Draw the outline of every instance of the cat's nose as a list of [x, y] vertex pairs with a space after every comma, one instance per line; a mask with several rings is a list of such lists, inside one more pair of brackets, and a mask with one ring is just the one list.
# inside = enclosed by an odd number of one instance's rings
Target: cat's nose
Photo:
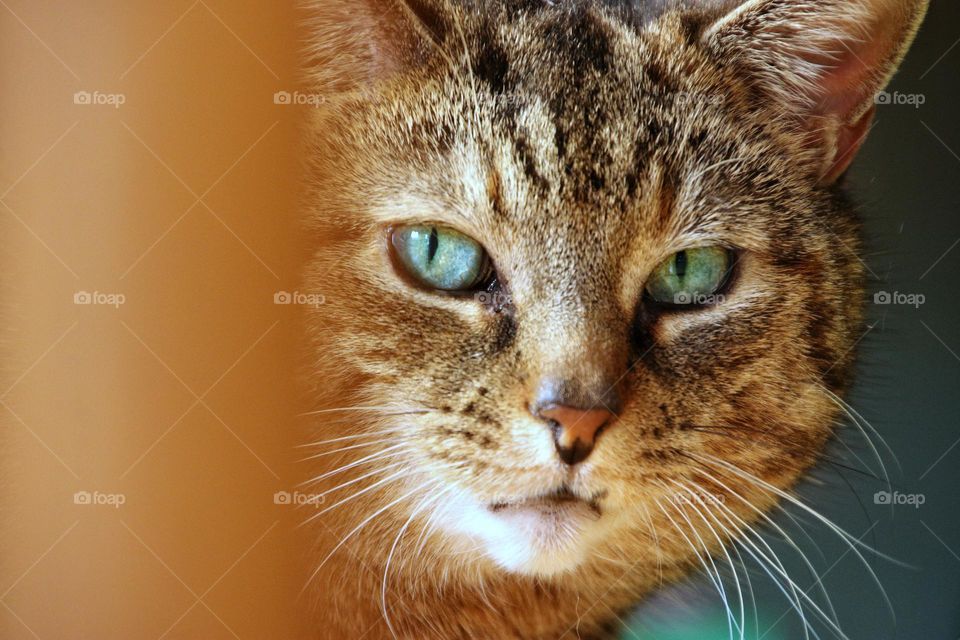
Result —
[[575, 465], [586, 459], [592, 451], [600, 430], [614, 418], [614, 413], [605, 408], [596, 408], [584, 409], [561, 405], [548, 405], [536, 411], [539, 418], [549, 421], [553, 428], [556, 447], [560, 460], [569, 465]]
[[572, 466], [584, 461], [591, 453], [602, 430], [613, 421], [623, 406], [623, 400], [616, 385], [601, 379], [593, 385], [584, 384], [581, 380], [562, 377], [547, 376], [541, 379], [529, 408], [532, 415], [547, 423], [552, 430], [557, 452], [563, 462]]

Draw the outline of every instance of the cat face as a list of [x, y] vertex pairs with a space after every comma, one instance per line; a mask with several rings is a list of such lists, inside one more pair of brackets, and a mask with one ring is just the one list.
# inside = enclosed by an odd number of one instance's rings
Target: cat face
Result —
[[[923, 8], [853, 0], [822, 4], [815, 13], [803, 2], [752, 2], [731, 12], [673, 11], [635, 22], [598, 5], [550, 3], [409, 4], [384, 18], [338, 14], [358, 36], [349, 58], [352, 77], [368, 84], [347, 90], [332, 55], [317, 50], [319, 81], [340, 92], [337, 102], [315, 116], [311, 152], [318, 237], [324, 238], [307, 280], [328, 302], [314, 314], [317, 373], [338, 406], [371, 407], [351, 419], [321, 422], [322, 433], [359, 442], [340, 459], [369, 491], [349, 506], [359, 518], [378, 512], [384, 537], [408, 526], [445, 563], [522, 575], [569, 576], [628, 559], [637, 574], [698, 561], [692, 533], [711, 551], [768, 508], [817, 458], [832, 429], [862, 328], [863, 276], [856, 217], [836, 184], [867, 130], [873, 93], [883, 87], [912, 34]], [[853, 61], [822, 53], [849, 51], [859, 24], [883, 24], [882, 38], [853, 52]], [[822, 29], [801, 29], [797, 21], [812, 20]]]

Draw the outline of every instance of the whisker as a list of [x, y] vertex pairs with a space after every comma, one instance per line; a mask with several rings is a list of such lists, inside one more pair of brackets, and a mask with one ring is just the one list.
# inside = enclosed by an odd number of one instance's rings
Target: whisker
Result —
[[405, 451], [413, 451], [407, 443], [397, 443], [332, 470], [299, 483], [299, 486], [305, 486], [319, 482], [327, 478], [352, 469], [363, 464], [393, 457], [399, 455]]
[[663, 553], [660, 545], [659, 536], [654, 525], [649, 508], [645, 503], [642, 503], [645, 515], [646, 522], [654, 540], [657, 551], [657, 555], [659, 578], [659, 583], [661, 587], [663, 584]]
[[[820, 638], [807, 619], [800, 598], [799, 586], [789, 576], [784, 566], [768, 543], [750, 526], [737, 517], [726, 505], [720, 505], [720, 512], [732, 527], [740, 532], [745, 532], [750, 535], [742, 536], [735, 536], [721, 523], [717, 523], [740, 545], [756, 562], [783, 594], [792, 607], [799, 615], [803, 626], [805, 638], [809, 638], [811, 631], [816, 638]], [[770, 552], [770, 558], [750, 539], [751, 534]], [[772, 570], [779, 574], [786, 583], [786, 587], [771, 571]], [[730, 519], [731, 515], [741, 523], [739, 527]], [[786, 592], [789, 587], [790, 593]], [[844, 636], [844, 640], [849, 640]]]
[[880, 433], [857, 411], [848, 403], [836, 394], [821, 384], [817, 383], [817, 387], [821, 389], [851, 420], [860, 431], [870, 447], [881, 466], [884, 474], [887, 479], [889, 490], [889, 475], [887, 474], [885, 466], [878, 450], [864, 428], [864, 425], [876, 436], [892, 458], [897, 466], [900, 473], [902, 474], [903, 470], [897, 455]]
[[401, 431], [404, 430], [400, 427], [399, 428], [379, 429], [375, 432], [367, 432], [343, 436], [326, 440], [296, 445], [296, 448], [304, 448], [321, 446], [338, 442], [362, 438], [375, 437]]
[[449, 487], [432, 496], [425, 497], [416, 508], [411, 513], [399, 531], [388, 553], [384, 568], [381, 592], [381, 608], [384, 619], [393, 637], [397, 639], [398, 637], [390, 619], [387, 607], [387, 598], [389, 570], [393, 556], [404, 534], [418, 513], [429, 504], [435, 502], [451, 489]]
[[[691, 508], [696, 512], [715, 538], [720, 546], [722, 552], [725, 556], [734, 578], [736, 588], [740, 607], [740, 624], [738, 624], [740, 640], [744, 640], [745, 628], [745, 602], [737, 572], [724, 542], [717, 533], [714, 527], [709, 523], [699, 507], [693, 502], [689, 502]], [[672, 482], [682, 490], [690, 494], [692, 500], [696, 500], [699, 494], [686, 484], [671, 480]]]
[[[388, 406], [359, 406], [343, 407], [315, 410], [298, 414], [297, 417], [301, 417], [315, 415], [340, 412], [353, 412], [374, 411], [391, 410], [401, 409], [402, 407], [386, 405]], [[393, 414], [377, 414], [380, 415], [397, 415], [418, 414], [435, 412], [435, 410], [429, 409], [417, 409], [415, 410], [405, 410], [399, 413]]]
[[847, 543], [851, 550], [863, 564], [880, 591], [895, 622], [895, 613], [889, 597], [879, 578], [864, 556], [856, 547], [860, 547], [875, 555], [899, 566], [908, 566], [903, 563], [873, 548], [850, 534], [821, 514], [793, 496], [757, 477], [744, 471], [733, 465], [708, 454], [703, 454], [707, 458], [724, 467], [742, 478], [779, 496], [807, 512], [825, 525]]
[[364, 527], [378, 516], [420, 491], [432, 485], [438, 484], [436, 480], [430, 480], [405, 493], [398, 498], [378, 509], [364, 519], [343, 538], [340, 541], [325, 557], [311, 574], [304, 587], [301, 591], [301, 595], [326, 564], [336, 553], [349, 540]]
[[[776, 553], [757, 531], [733, 512], [725, 504], [718, 502], [719, 511], [737, 532], [747, 532], [747, 536], [740, 536], [730, 530], [717, 520], [718, 525], [738, 544], [748, 544], [753, 550], [747, 547], [744, 548], [778, 587], [790, 603], [792, 608], [797, 611], [804, 625], [804, 635], [808, 638], [811, 631], [818, 639], [819, 636], [809, 623], [806, 618], [800, 597], [802, 596], [821, 617], [829, 625], [835, 626], [842, 636], [842, 632], [837, 625], [821, 611], [819, 607], [790, 577]], [[783, 578], [793, 595], [788, 594], [781, 583], [770, 571], [767, 566], [774, 570]], [[751, 540], [750, 536], [755, 537], [770, 554], [770, 558]], [[739, 526], [733, 523], [731, 516], [739, 522]]]
[[[737, 436], [734, 432], [742, 432], [751, 434], [759, 438], [765, 438], [779, 445], [783, 444], [784, 440], [768, 430], [752, 428], [742, 425], [730, 424], [728, 425], [685, 425], [685, 429], [713, 434], [737, 440]], [[889, 479], [880, 477], [845, 443], [841, 441], [844, 446], [867, 470], [847, 465], [816, 449], [794, 442], [787, 442], [790, 446], [802, 451], [814, 452], [825, 461], [871, 479], [884, 483], [888, 483]]]
[[380, 486], [406, 475], [412, 475], [413, 472], [408, 468], [404, 468], [397, 472], [375, 482], [370, 485], [327, 507], [312, 515], [299, 526], [302, 526], [338, 507], [366, 494]]
[[[703, 475], [710, 481], [724, 489], [754, 512], [770, 526], [783, 536], [784, 540], [796, 551], [813, 577], [819, 581], [819, 575], [814, 566], [807, 556], [800, 548], [789, 534], [765, 513], [736, 491], [712, 474], [700, 468], [695, 468], [695, 471]], [[821, 581], [821, 590], [828, 608], [833, 616], [832, 620], [838, 624], [837, 614], [829, 595]], [[740, 518], [733, 514], [746, 528], [747, 523]], [[763, 541], [764, 545], [770, 552], [774, 553], [772, 549]], [[760, 535], [750, 527], [750, 532], [756, 536]], [[816, 542], [807, 535], [808, 539], [816, 546]], [[806, 534], [805, 530], [797, 524], [801, 531]], [[789, 513], [785, 511], [786, 516], [790, 517]]]
[[299, 460], [298, 462], [303, 462], [320, 458], [355, 449], [383, 444], [385, 441], [381, 439], [381, 440], [370, 441], [337, 448], [308, 456]]
[[[671, 522], [676, 530], [684, 539], [693, 551], [703, 567], [707, 575], [717, 590], [727, 613], [728, 626], [731, 636], [733, 635], [732, 626], [732, 615], [723, 586], [722, 581], [708, 550], [703, 548], [713, 567], [713, 573], [698, 549], [666, 509], [664, 509], [661, 501], [657, 500], [656, 504]], [[674, 510], [681, 513], [673, 501], [668, 499], [667, 501]], [[665, 489], [669, 495], [670, 491], [666, 486], [661, 484], [661, 487]], [[687, 521], [691, 526], [692, 532], [697, 535], [688, 519]], [[700, 542], [703, 543], [701, 538]]]
[[398, 461], [373, 470], [334, 487], [326, 490], [318, 494], [315, 494], [317, 498], [322, 497], [375, 475], [382, 473], [386, 470], [405, 464], [405, 461]]

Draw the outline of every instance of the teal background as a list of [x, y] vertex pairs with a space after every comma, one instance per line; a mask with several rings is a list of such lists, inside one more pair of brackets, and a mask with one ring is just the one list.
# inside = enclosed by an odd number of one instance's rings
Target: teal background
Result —
[[[853, 640], [956, 640], [960, 635], [960, 436], [958, 421], [960, 398], [960, 129], [960, 3], [935, 0], [915, 45], [888, 91], [923, 95], [924, 105], [879, 105], [875, 126], [847, 180], [863, 209], [869, 250], [865, 259], [871, 271], [870, 322], [875, 324], [860, 344], [860, 379], [848, 400], [888, 442], [901, 465], [877, 442], [896, 492], [922, 495], [923, 505], [875, 505], [874, 494], [886, 485], [855, 471], [822, 465], [798, 494], [847, 531], [908, 567], [865, 554], [890, 598], [892, 610], [856, 555], [824, 526], [805, 518], [809, 540], [781, 514], [778, 518], [813, 562], [834, 604], [844, 633]], [[621, 637], [643, 640], [712, 640], [729, 638], [728, 624], [716, 589], [702, 577], [643, 606], [629, 621]], [[770, 640], [804, 639], [799, 617], [755, 563], [748, 563], [758, 603], [759, 629], [755, 628], [748, 602], [746, 638]], [[878, 462], [856, 430], [845, 428], [829, 453], [846, 465], [879, 473]], [[797, 583], [805, 589], [815, 582], [786, 545], [775, 546]], [[873, 304], [873, 294], [882, 291], [924, 295], [920, 306]], [[812, 624], [821, 638], [839, 637], [822, 624]], [[734, 582], [725, 580], [729, 594]]]

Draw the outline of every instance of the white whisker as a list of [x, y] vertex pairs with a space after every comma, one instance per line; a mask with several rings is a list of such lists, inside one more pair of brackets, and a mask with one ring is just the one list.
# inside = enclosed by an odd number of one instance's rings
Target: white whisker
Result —
[[305, 448], [321, 446], [334, 443], [362, 438], [380, 437], [392, 433], [401, 431], [400, 427], [393, 429], [379, 429], [375, 432], [367, 432], [343, 436], [326, 440], [296, 445], [296, 448]]
[[[656, 504], [671, 522], [678, 533], [683, 537], [695, 554], [697, 558], [703, 567], [705, 572], [717, 590], [727, 613], [728, 628], [731, 636], [733, 635], [732, 626], [732, 621], [733, 615], [730, 609], [719, 572], [715, 575], [710, 569], [697, 547], [663, 506], [659, 499]], [[710, 564], [713, 565], [713, 572], [717, 571], [706, 547], [704, 550], [710, 560]], [[673, 509], [679, 511], [673, 501], [668, 499], [667, 501]], [[663, 485], [661, 485], [665, 490], [670, 491]]]
[[370, 441], [337, 448], [332, 450], [326, 451], [308, 456], [299, 460], [299, 462], [303, 462], [316, 459], [343, 452], [376, 445], [384, 444], [385, 441], [381, 440], [377, 441]]
[[862, 434], [881, 466], [883, 472], [888, 485], [888, 490], [890, 487], [890, 480], [882, 458], [878, 450], [864, 428], [864, 424], [879, 439], [881, 443], [890, 455], [901, 474], [902, 472], [902, 467], [896, 454], [887, 442], [877, 430], [858, 412], [848, 403], [836, 394], [821, 384], [816, 385], [846, 414]]
[[436, 483], [436, 480], [430, 480], [405, 493], [398, 498], [378, 509], [364, 519], [345, 536], [325, 557], [311, 574], [306, 583], [301, 593], [305, 590], [330, 559], [348, 541], [364, 527], [380, 515], [416, 493]]
[[[724, 542], [717, 533], [712, 524], [708, 522], [701, 510], [694, 502], [689, 502], [690, 506], [699, 516], [717, 541], [722, 552], [725, 556], [734, 578], [736, 588], [739, 602], [740, 614], [740, 624], [738, 625], [740, 640], [744, 640], [745, 628], [745, 602], [740, 583], [738, 574]], [[689, 486], [683, 483], [671, 481], [682, 490], [691, 494], [691, 500], [696, 501], [700, 495]]]
[[325, 508], [313, 515], [300, 525], [306, 524], [336, 508], [357, 498], [370, 492], [380, 486], [404, 476], [412, 475], [413, 472], [408, 468], [404, 468], [397, 472], [375, 482], [328, 507]]
[[424, 499], [411, 513], [399, 531], [388, 553], [384, 568], [381, 592], [381, 606], [383, 617], [392, 635], [396, 640], [398, 637], [390, 619], [387, 604], [388, 578], [391, 562], [394, 554], [397, 549], [402, 537], [412, 522], [419, 512], [428, 505], [436, 501], [450, 490], [451, 486], [437, 493]]
[[[403, 407], [386, 405], [388, 406], [361, 406], [341, 407], [315, 410], [298, 414], [297, 417], [301, 417], [315, 415], [340, 412], [362, 412], [364, 411], [377, 412], [384, 410], [392, 410], [403, 409]], [[403, 410], [397, 413], [385, 414], [376, 414], [379, 415], [400, 415], [430, 413], [434, 410], [426, 409], [416, 409], [414, 410]]]
[[[736, 491], [707, 471], [698, 468], [694, 470], [724, 489], [754, 512], [769, 525], [782, 535], [784, 539], [798, 554], [812, 575], [819, 580], [819, 575], [811, 561], [786, 531], [772, 520], [769, 516]], [[829, 594], [821, 582], [821, 590], [828, 608], [832, 616], [832, 620], [838, 623], [837, 614]], [[783, 510], [789, 517], [789, 513]], [[810, 538], [811, 542], [816, 543]]]
[[[891, 601], [877, 574], [863, 555], [856, 547], [860, 547], [875, 555], [891, 562], [899, 566], [907, 566], [902, 563], [873, 548], [847, 532], [821, 514], [793, 496], [761, 479], [740, 469], [736, 466], [704, 453], [707, 459], [711, 460], [744, 479], [779, 496], [807, 512], [825, 525], [847, 543], [851, 550], [859, 559], [880, 591], [895, 622], [895, 615]], [[696, 458], [697, 454], [688, 454]]]
[[379, 474], [389, 469], [405, 464], [404, 461], [399, 461], [392, 463], [365, 473], [348, 481], [342, 483], [332, 488], [326, 490], [318, 494], [314, 494], [316, 498], [322, 497], [368, 478]]
[[302, 482], [297, 486], [305, 486], [319, 482], [327, 478], [351, 469], [366, 463], [394, 457], [411, 448], [405, 443], [397, 443], [342, 466]]

